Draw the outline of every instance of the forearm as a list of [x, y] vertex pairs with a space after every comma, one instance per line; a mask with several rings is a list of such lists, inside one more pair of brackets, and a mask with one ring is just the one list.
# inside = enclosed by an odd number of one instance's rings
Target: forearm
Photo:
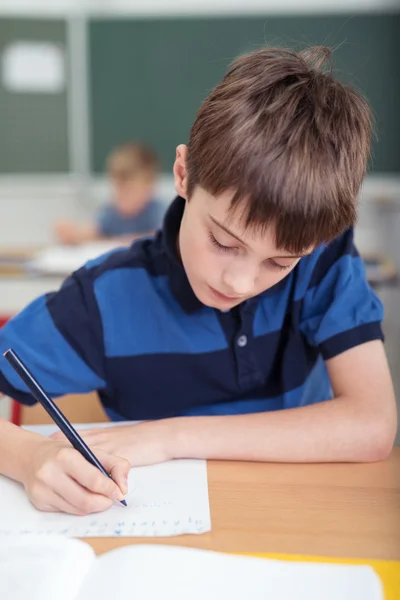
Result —
[[391, 444], [387, 443], [386, 426], [381, 419], [363, 410], [359, 403], [340, 398], [304, 407], [264, 413], [228, 416], [196, 417], [184, 417], [173, 420], [172, 426], [175, 430], [173, 453], [175, 457], [283, 462], [365, 462], [383, 459], [390, 452]]
[[134, 241], [138, 239], [140, 239], [144, 237], [149, 237], [155, 234], [155, 230], [150, 230], [152, 231], [148, 231], [134, 234], [126, 235], [115, 236], [111, 238], [107, 238], [110, 240], [116, 243], [117, 244], [129, 245]]
[[1, 474], [21, 482], [26, 457], [29, 457], [32, 447], [40, 441], [40, 436], [22, 429], [5, 420], [0, 418], [0, 474]]
[[85, 225], [81, 225], [77, 226], [76, 231], [76, 243], [82, 243], [100, 240], [103, 238], [102, 234], [99, 230], [98, 226], [95, 224], [89, 224]]

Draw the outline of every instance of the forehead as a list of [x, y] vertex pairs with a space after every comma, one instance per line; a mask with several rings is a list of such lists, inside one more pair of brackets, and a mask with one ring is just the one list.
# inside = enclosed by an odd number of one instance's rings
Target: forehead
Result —
[[199, 188], [199, 199], [206, 212], [212, 217], [214, 218], [237, 233], [241, 232], [243, 234], [246, 230], [245, 220], [246, 212], [246, 201], [233, 210], [231, 208], [232, 199], [234, 195], [234, 191], [226, 191], [216, 196], [214, 196], [201, 188]]
[[246, 225], [247, 209], [245, 201], [237, 206], [233, 211], [231, 208], [231, 203], [234, 192], [226, 192], [216, 197], [204, 191], [204, 196], [202, 199], [202, 204], [205, 212], [212, 222], [216, 222], [229, 230], [247, 244], [253, 246], [258, 245], [264, 249], [276, 249], [275, 244], [275, 229], [273, 223], [262, 227], [258, 226], [251, 227]]
[[[227, 191], [216, 197], [203, 190], [202, 205], [207, 217], [214, 223], [216, 228], [222, 230], [215, 222], [227, 229], [257, 254], [272, 256], [294, 256], [294, 253], [286, 248], [278, 247], [276, 243], [276, 231], [274, 222], [268, 223], [261, 225], [249, 226], [246, 221], [247, 219], [247, 206], [245, 200], [232, 210], [231, 205], [232, 199], [234, 195], [234, 191]], [[311, 247], [304, 250], [301, 254], [309, 254], [315, 249]]]

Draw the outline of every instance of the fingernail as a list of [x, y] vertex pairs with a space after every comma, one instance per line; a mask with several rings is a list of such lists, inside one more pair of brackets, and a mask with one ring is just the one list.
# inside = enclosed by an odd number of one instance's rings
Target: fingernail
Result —
[[113, 500], [118, 501], [123, 499], [123, 495], [119, 492], [114, 492], [112, 496]]

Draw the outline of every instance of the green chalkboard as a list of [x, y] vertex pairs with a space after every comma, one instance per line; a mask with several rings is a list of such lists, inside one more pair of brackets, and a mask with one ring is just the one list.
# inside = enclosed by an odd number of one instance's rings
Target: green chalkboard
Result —
[[[4, 85], [2, 76], [0, 79], [0, 173], [50, 173], [65, 172], [69, 171], [67, 124], [67, 98], [65, 90], [55, 93], [31, 93], [10, 91]], [[66, 23], [60, 20], [36, 19], [0, 18], [0, 59], [8, 45], [17, 42], [50, 42], [65, 47], [66, 41]]]
[[335, 62], [340, 78], [353, 83], [367, 95], [375, 113], [379, 138], [374, 144], [372, 169], [381, 172], [400, 171], [400, 111], [399, 107], [400, 83], [397, 64], [400, 56], [400, 15], [322, 15], [238, 17], [227, 18], [113, 19], [92, 19], [89, 25], [92, 168], [97, 172], [103, 171], [106, 155], [114, 145], [131, 138], [143, 140], [152, 145], [160, 154], [165, 170], [169, 171], [172, 166], [176, 144], [187, 142], [190, 127], [200, 103], [223, 75], [232, 59], [238, 54], [266, 44], [298, 48], [313, 44], [326, 44], [335, 48]]

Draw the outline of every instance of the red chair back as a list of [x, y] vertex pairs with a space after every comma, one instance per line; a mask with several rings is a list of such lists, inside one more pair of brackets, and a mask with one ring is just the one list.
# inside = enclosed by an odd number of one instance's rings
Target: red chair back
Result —
[[[21, 405], [20, 403], [15, 401], [16, 400], [11, 400], [12, 404], [11, 405], [11, 411], [10, 420], [13, 424], [20, 425], [21, 423]], [[0, 316], [0, 329], [4, 326], [9, 319], [11, 317], [7, 316]]]

